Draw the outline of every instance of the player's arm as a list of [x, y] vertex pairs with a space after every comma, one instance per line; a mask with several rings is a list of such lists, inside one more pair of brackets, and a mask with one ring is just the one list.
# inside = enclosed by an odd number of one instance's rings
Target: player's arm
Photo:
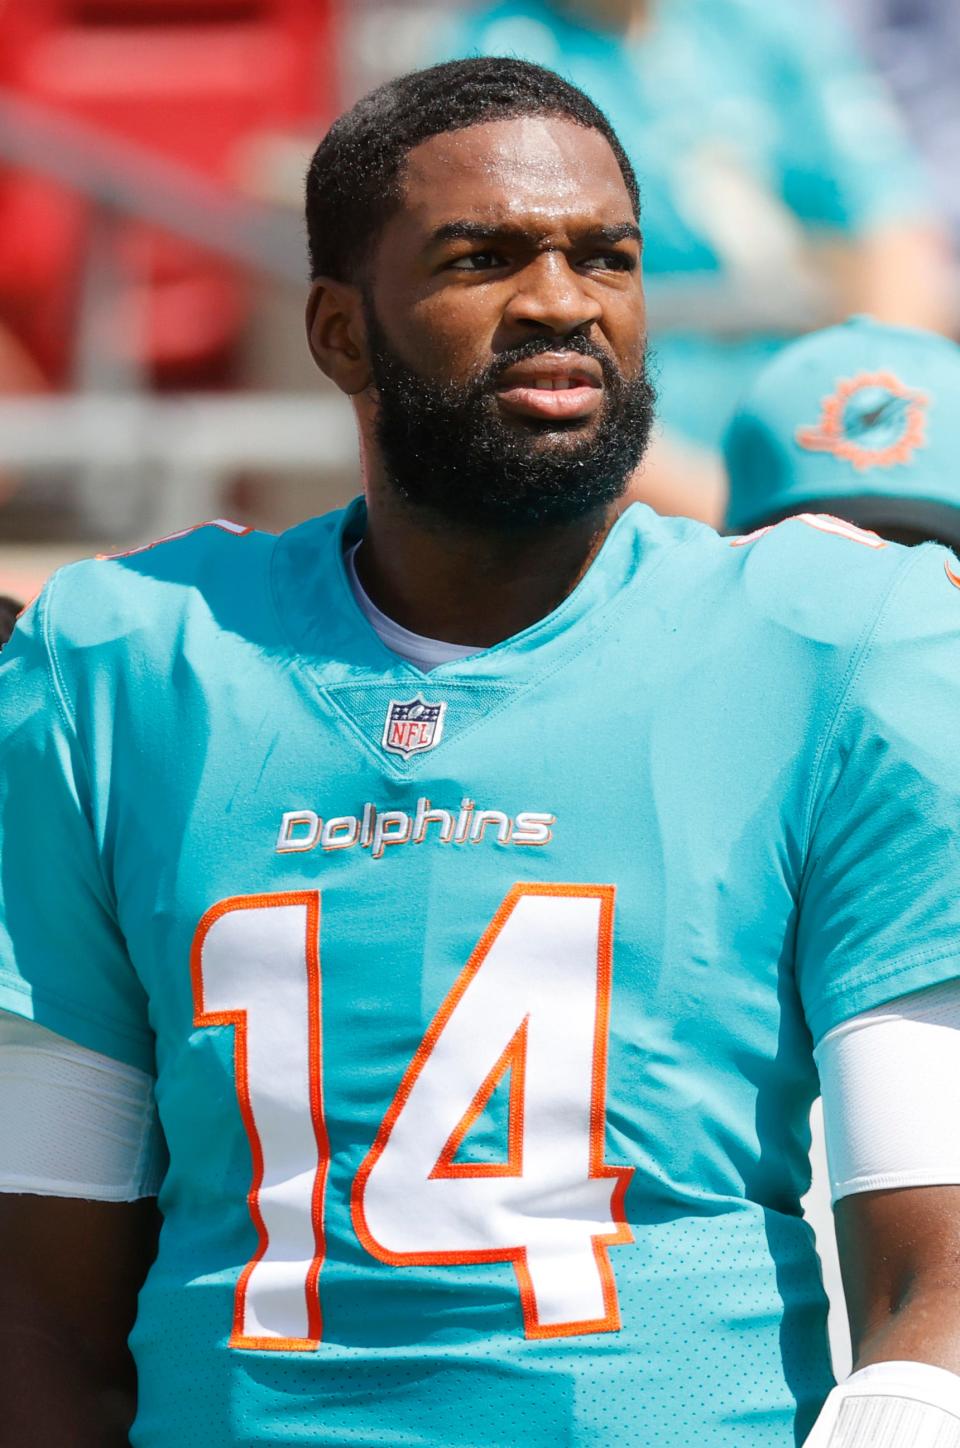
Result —
[[[134, 1379], [127, 1344], [140, 1286], [155, 1245], [157, 1184], [163, 1168], [149, 1144], [156, 1126], [152, 1084], [154, 1046], [147, 999], [117, 917], [114, 887], [97, 822], [103, 818], [109, 759], [99, 742], [111, 735], [115, 671], [110, 656], [87, 644], [97, 640], [96, 595], [81, 564], [79, 584], [54, 580], [21, 619], [0, 656], [0, 1265], [0, 1448], [109, 1448], [126, 1442]], [[73, 643], [60, 635], [53, 599], [60, 588], [69, 595], [59, 613], [83, 634], [83, 679], [75, 676]]]
[[828, 1033], [815, 1051], [823, 1090], [825, 1131], [839, 1247], [855, 1358], [855, 1373], [830, 1395], [807, 1448], [872, 1448], [878, 1440], [887, 1448], [960, 1448], [960, 1143], [955, 1126], [960, 1097], [960, 981], [952, 980], [858, 1015]]
[[840, 1200], [836, 1212], [838, 1243], [854, 1351], [855, 1372], [831, 1393], [804, 1448], [960, 1448], [960, 1184], [896, 1189], [854, 1195]]
[[125, 1443], [135, 1399], [135, 1378], [127, 1344], [139, 1289], [154, 1252], [158, 1218], [156, 1199], [166, 1168], [166, 1147], [157, 1121], [153, 1076], [76, 1044], [34, 1023], [0, 1011], [0, 1404], [0, 1448], [44, 1442], [74, 1448]]
[[828, 1397], [808, 1448], [920, 1448], [960, 1448], [960, 1138], [956, 1127], [960, 1093], [960, 861], [956, 832], [960, 811], [960, 756], [955, 745], [960, 691], [960, 594], [952, 583], [952, 557], [940, 548], [922, 547], [909, 553], [874, 551], [880, 566], [896, 568], [879, 612], [861, 638], [811, 786], [811, 811], [797, 934], [798, 979], [820, 1074], [828, 1158], [840, 1232], [841, 1265], [850, 1300], [857, 1371]]
[[154, 1198], [119, 1203], [0, 1193], [0, 1444], [0, 1448], [22, 1448], [28, 1444], [56, 1444], [58, 1448], [123, 1448], [134, 1410], [135, 1376], [127, 1342], [136, 1311], [137, 1294], [155, 1251], [159, 1217]]
[[[845, 1197], [838, 1202], [835, 1213], [840, 1258], [857, 1369], [880, 1362], [904, 1360], [932, 1364], [960, 1375], [960, 1185], [943, 1185], [870, 1192]], [[956, 1430], [960, 1442], [960, 1419]]]

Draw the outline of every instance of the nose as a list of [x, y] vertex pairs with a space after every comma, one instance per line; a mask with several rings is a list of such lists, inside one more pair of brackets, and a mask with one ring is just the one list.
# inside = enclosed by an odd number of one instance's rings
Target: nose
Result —
[[515, 330], [527, 335], [538, 333], [565, 336], [584, 331], [602, 316], [603, 307], [560, 251], [541, 253], [518, 277], [519, 284], [505, 310], [504, 321]]

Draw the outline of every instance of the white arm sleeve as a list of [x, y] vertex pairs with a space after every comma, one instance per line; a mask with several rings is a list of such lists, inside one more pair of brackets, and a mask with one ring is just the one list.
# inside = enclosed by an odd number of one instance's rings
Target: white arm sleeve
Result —
[[859, 1370], [831, 1392], [803, 1448], [960, 1448], [960, 1377], [936, 1366], [910, 1361], [884, 1361]]
[[890, 1004], [858, 1015], [825, 1035], [815, 1053], [820, 1075], [832, 1201], [858, 1192], [960, 1183], [960, 984], [957, 979], [901, 998]]
[[152, 1077], [141, 1071], [77, 1045], [32, 1022], [0, 1010], [0, 1192], [35, 1194], [113, 1202], [157, 1195], [166, 1167], [166, 1145], [157, 1121]]

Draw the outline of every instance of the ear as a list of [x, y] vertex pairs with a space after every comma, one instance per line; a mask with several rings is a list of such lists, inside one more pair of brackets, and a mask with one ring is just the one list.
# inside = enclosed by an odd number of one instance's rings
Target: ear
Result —
[[366, 332], [360, 288], [350, 284], [322, 277], [313, 284], [307, 301], [306, 318], [308, 343], [312, 356], [320, 369], [345, 395], [354, 396], [370, 386], [371, 378], [368, 357]]

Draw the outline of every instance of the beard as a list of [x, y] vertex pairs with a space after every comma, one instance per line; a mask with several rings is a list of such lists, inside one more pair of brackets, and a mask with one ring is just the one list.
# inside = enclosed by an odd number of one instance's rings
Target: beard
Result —
[[[368, 302], [366, 316], [373, 379], [378, 396], [376, 434], [388, 478], [402, 500], [459, 527], [500, 529], [572, 522], [621, 497], [646, 448], [653, 422], [655, 393], [644, 363], [633, 377], [622, 374], [608, 353], [582, 336], [533, 339], [499, 355], [495, 362], [464, 383], [437, 383], [423, 377], [399, 358]], [[604, 399], [599, 413], [587, 421], [508, 423], [499, 412], [495, 394], [497, 382], [507, 369], [529, 358], [560, 350], [594, 358], [603, 371]]]

